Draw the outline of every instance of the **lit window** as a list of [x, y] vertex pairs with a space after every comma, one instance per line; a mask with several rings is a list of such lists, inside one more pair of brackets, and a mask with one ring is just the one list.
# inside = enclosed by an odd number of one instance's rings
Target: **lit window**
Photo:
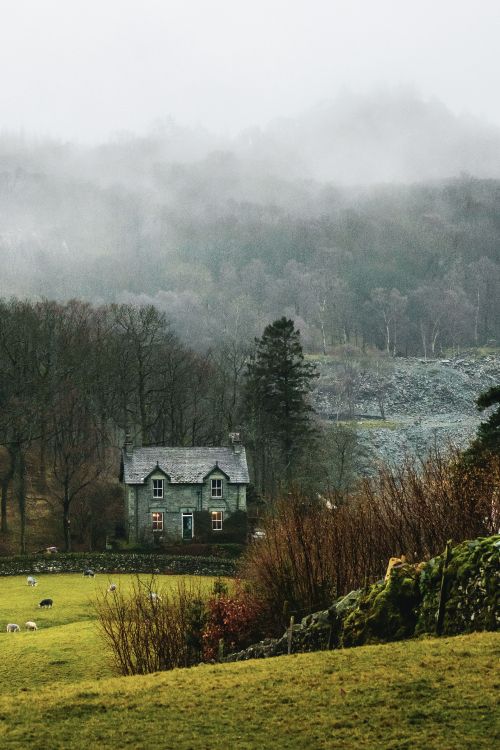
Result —
[[158, 531], [162, 532], [164, 525], [164, 516], [163, 512], [152, 512], [152, 531]]
[[211, 497], [214, 498], [222, 498], [222, 479], [212, 479], [211, 482]]
[[222, 530], [223, 516], [223, 511], [214, 511], [211, 513], [212, 523], [212, 530], [215, 531]]
[[164, 498], [164, 479], [153, 479], [153, 499]]

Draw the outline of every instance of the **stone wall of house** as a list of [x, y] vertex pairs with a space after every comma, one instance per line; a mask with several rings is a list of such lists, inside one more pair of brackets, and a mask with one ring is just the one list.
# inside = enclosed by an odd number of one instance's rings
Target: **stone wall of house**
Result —
[[[246, 485], [230, 484], [222, 473], [214, 470], [203, 484], [170, 484], [162, 472], [153, 472], [143, 485], [128, 485], [126, 515], [128, 519], [129, 539], [133, 541], [152, 541], [154, 534], [160, 535], [166, 540], [182, 537], [182, 514], [193, 514], [198, 510], [215, 511], [222, 511], [224, 519], [238, 510], [246, 511]], [[164, 529], [161, 534], [152, 530], [152, 515], [154, 511], [163, 512]], [[153, 479], [164, 479], [164, 497], [160, 499], [153, 498]], [[211, 498], [211, 479], [222, 479], [222, 498]]]

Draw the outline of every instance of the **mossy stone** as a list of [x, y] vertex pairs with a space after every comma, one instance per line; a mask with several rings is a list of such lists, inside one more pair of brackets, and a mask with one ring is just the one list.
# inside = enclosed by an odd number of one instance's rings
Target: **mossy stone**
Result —
[[372, 585], [360, 599], [357, 606], [347, 614], [342, 627], [341, 639], [342, 646], [351, 646], [403, 639], [413, 634], [418, 615], [418, 607], [420, 600], [420, 592], [418, 584], [418, 575], [413, 567], [408, 565], [403, 565], [398, 568], [393, 568], [388, 581]]

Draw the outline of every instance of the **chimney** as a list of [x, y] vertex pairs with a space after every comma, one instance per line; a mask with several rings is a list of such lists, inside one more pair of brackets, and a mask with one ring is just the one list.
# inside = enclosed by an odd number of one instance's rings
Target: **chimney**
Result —
[[124, 452], [126, 457], [131, 457], [133, 452], [134, 445], [131, 436], [130, 431], [127, 431], [125, 435]]
[[240, 436], [240, 432], [233, 432], [229, 433], [229, 437], [233, 450], [235, 454], [241, 454], [242, 445]]

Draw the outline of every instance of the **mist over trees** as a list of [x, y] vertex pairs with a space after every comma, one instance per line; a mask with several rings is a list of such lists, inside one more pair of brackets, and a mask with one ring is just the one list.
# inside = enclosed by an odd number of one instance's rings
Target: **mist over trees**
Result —
[[280, 316], [294, 317], [307, 350], [325, 351], [339, 345], [374, 346], [391, 354], [436, 356], [446, 349], [500, 341], [500, 181], [485, 176], [500, 177], [498, 132], [471, 119], [457, 118], [437, 102], [426, 102], [405, 92], [368, 98], [344, 97], [304, 114], [295, 121], [277, 121], [262, 131], [250, 130], [231, 140], [164, 122], [146, 137], [124, 136], [94, 148], [5, 135], [0, 136], [0, 253], [3, 261], [0, 294], [69, 300], [75, 296], [96, 303], [152, 304], [167, 316], [175, 333], [202, 352], [217, 342], [249, 341]]

